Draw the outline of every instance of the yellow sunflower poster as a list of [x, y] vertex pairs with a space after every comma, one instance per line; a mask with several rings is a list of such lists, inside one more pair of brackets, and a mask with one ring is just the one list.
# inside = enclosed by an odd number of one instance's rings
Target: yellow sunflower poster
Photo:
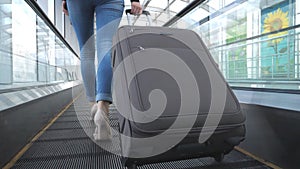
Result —
[[267, 78], [288, 78], [293, 76], [294, 69], [292, 65], [294, 65], [294, 39], [287, 35], [293, 32], [289, 31], [281, 31], [281, 30], [289, 27], [293, 21], [293, 18], [289, 16], [293, 11], [289, 5], [288, 1], [283, 1], [283, 2], [268, 8], [262, 10], [261, 16], [262, 22], [262, 34], [268, 34], [262, 38], [263, 41], [261, 47], [261, 73], [262, 77]]

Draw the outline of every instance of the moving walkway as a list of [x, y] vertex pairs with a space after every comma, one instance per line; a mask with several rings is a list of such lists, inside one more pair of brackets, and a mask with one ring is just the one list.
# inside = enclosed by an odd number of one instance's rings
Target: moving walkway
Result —
[[[5, 167], [3, 168], [24, 169], [31, 169], [35, 168], [39, 169], [46, 168], [81, 168], [123, 169], [120, 159], [121, 157], [106, 151], [96, 144], [92, 137], [91, 137], [95, 127], [93, 121], [89, 120], [89, 109], [88, 104], [85, 100], [83, 94], [76, 100], [62, 111], [42, 130], [38, 133], [36, 137], [21, 150], [14, 160]], [[196, 159], [178, 161], [146, 165], [137, 167], [143, 169], [195, 169], [204, 168], [219, 169], [226, 168], [235, 169], [240, 168], [265, 169], [271, 168], [271, 167], [241, 152], [241, 148], [237, 148], [233, 151], [225, 156], [224, 160], [220, 163], [209, 157]], [[111, 113], [110, 118], [111, 126], [117, 130], [118, 130], [118, 124], [115, 116], [116, 114], [116, 110], [112, 105], [110, 111]], [[113, 149], [120, 152], [120, 147], [118, 147], [118, 134], [114, 133], [113, 138], [113, 142], [116, 142]]]

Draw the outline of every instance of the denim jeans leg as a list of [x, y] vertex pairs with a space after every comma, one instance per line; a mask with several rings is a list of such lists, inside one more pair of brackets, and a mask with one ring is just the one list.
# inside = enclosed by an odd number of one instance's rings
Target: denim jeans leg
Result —
[[84, 86], [87, 98], [91, 102], [95, 102], [95, 79], [96, 75], [95, 66], [95, 53], [94, 30], [94, 9], [93, 0], [67, 0], [68, 9], [70, 18], [72, 24], [77, 37], [80, 49], [81, 66], [81, 72]]
[[123, 0], [106, 0], [105, 3], [101, 3], [101, 5], [96, 6], [95, 10], [96, 14], [96, 18], [97, 34], [96, 32], [97, 49], [98, 65], [96, 81], [97, 84], [96, 89], [96, 101], [107, 101], [112, 102], [111, 89], [112, 74], [111, 59], [111, 55], [112, 41], [113, 37], [117, 30], [123, 13], [124, 8], [124, 4]]

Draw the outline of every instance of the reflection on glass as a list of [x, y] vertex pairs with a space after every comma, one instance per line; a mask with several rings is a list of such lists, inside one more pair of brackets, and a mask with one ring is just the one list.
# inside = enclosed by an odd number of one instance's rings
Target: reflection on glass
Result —
[[26, 3], [22, 0], [13, 0], [12, 3], [12, 35], [13, 55], [14, 53], [13, 62], [13, 82], [31, 82], [36, 81], [37, 77], [36, 76], [36, 39], [35, 32], [36, 28], [35, 13], [28, 6], [26, 9]]
[[[233, 86], [240, 86], [266, 88], [291, 89], [300, 90], [299, 64], [299, 47], [297, 39], [299, 30], [292, 26], [299, 24], [296, 14], [300, 12], [296, 5], [299, 2], [295, 0], [283, 1], [255, 1], [251, 0], [245, 1], [236, 1], [210, 0], [203, 3], [196, 8], [191, 12], [172, 25], [172, 27], [191, 29], [198, 33], [209, 49], [223, 74], [228, 81]], [[284, 31], [279, 31], [283, 29], [289, 29]]]
[[7, 89], [19, 87], [41, 85], [76, 80], [75, 78], [69, 77], [69, 74], [77, 74], [76, 70], [78, 67], [78, 59], [64, 44], [49, 27], [28, 5], [24, 0], [15, 0], [13, 1], [1, 1], [0, 4], [0, 73], [0, 89]]
[[11, 4], [6, 2], [1, 1], [0, 4], [0, 66], [0, 85], [3, 84], [11, 84], [12, 82], [12, 51], [12, 47], [11, 43], [12, 39], [11, 28], [12, 30], [12, 25], [11, 14], [12, 16], [11, 8]]

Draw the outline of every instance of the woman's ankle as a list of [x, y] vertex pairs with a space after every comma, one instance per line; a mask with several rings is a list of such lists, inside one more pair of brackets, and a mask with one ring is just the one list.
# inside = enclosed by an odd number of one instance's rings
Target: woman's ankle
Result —
[[108, 114], [109, 110], [109, 105], [110, 103], [106, 101], [98, 101], [97, 104], [98, 108], [102, 110], [106, 113]]

